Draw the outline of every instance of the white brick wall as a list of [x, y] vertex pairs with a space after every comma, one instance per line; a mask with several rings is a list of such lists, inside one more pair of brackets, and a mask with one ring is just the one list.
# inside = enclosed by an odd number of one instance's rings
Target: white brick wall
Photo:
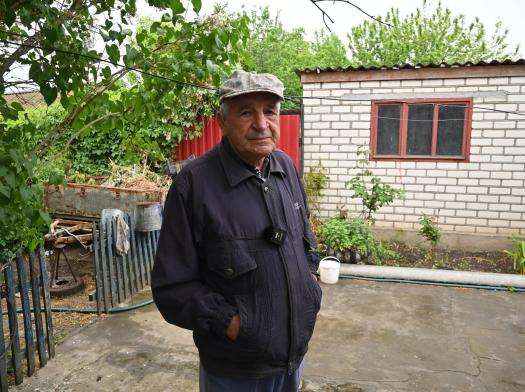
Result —
[[345, 188], [345, 184], [355, 172], [357, 147], [362, 145], [369, 147], [371, 101], [339, 101], [319, 98], [349, 94], [429, 93], [494, 91], [506, 93], [505, 98], [495, 95], [474, 98], [470, 159], [468, 163], [375, 161], [370, 163], [372, 170], [385, 182], [406, 190], [406, 199], [380, 210], [377, 217], [377, 227], [399, 229], [418, 229], [417, 217], [423, 213], [437, 216], [442, 228], [459, 233], [473, 233], [502, 235], [525, 234], [525, 117], [512, 114], [483, 110], [479, 108], [521, 112], [525, 115], [525, 77], [469, 77], [453, 79], [404, 80], [316, 83], [304, 83], [305, 96], [316, 97], [305, 99], [304, 133], [305, 171], [318, 166], [319, 162], [328, 170], [330, 182], [321, 205], [321, 213], [323, 217], [333, 216], [338, 207], [345, 206], [350, 211], [360, 211], [360, 201], [349, 198], [352, 192]]

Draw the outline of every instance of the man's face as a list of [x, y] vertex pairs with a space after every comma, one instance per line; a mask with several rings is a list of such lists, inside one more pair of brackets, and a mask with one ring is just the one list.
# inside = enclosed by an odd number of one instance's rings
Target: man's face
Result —
[[268, 93], [250, 93], [227, 99], [228, 110], [225, 117], [219, 116], [221, 126], [224, 134], [229, 140], [232, 146], [239, 156], [245, 161], [251, 164], [257, 165], [265, 157], [275, 149], [280, 136], [278, 98], [272, 94]]

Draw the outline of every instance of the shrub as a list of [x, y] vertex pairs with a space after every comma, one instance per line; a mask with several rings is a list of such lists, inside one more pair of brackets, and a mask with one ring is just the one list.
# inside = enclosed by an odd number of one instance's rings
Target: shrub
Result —
[[351, 180], [346, 183], [346, 187], [354, 192], [350, 198], [361, 198], [363, 207], [362, 214], [365, 219], [373, 222], [372, 214], [378, 211], [381, 207], [389, 205], [397, 198], [404, 198], [404, 191], [393, 187], [388, 184], [384, 184], [379, 177], [374, 175], [372, 171], [368, 168], [368, 159], [369, 151], [360, 147], [357, 152], [358, 158], [357, 169], [360, 170]]
[[428, 241], [431, 243], [433, 248], [435, 248], [441, 236], [441, 230], [433, 219], [425, 214], [423, 214], [419, 219], [419, 223], [421, 226], [419, 233], [421, 235]]
[[394, 259], [399, 258], [397, 254], [382, 243], [376, 240], [372, 231], [370, 222], [358, 217], [354, 218], [346, 219], [339, 217], [333, 217], [322, 225], [319, 230], [319, 241], [326, 247], [338, 252], [344, 252], [349, 250], [356, 251], [363, 257], [368, 257], [377, 264], [381, 264], [381, 261], [389, 258]]
[[503, 251], [513, 258], [514, 269], [521, 274], [525, 274], [525, 239], [518, 238], [514, 238], [514, 253], [507, 250]]

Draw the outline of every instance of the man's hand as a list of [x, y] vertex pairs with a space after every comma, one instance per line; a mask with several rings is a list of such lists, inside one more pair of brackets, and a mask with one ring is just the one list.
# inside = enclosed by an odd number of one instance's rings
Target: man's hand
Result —
[[240, 327], [240, 316], [238, 315], [234, 315], [231, 320], [226, 332], [227, 337], [231, 340], [234, 341], [236, 340], [239, 333]]
[[311, 274], [313, 278], [316, 282], [319, 280], [317, 275], [313, 273], [311, 273]]

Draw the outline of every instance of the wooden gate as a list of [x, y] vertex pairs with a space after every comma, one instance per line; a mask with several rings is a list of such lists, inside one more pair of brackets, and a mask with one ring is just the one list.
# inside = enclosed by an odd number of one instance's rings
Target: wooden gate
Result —
[[128, 238], [130, 245], [129, 251], [121, 256], [116, 250], [116, 239], [117, 227], [115, 219], [102, 219], [98, 222], [93, 222], [93, 246], [95, 265], [97, 308], [99, 313], [108, 312], [150, 284], [151, 272], [160, 231], [139, 232], [135, 230], [135, 221], [125, 212], [124, 219], [130, 229]]
[[4, 392], [8, 390], [8, 377], [13, 376], [16, 385], [23, 383], [24, 371], [28, 377], [34, 374], [36, 366], [36, 357], [38, 353], [38, 362], [39, 368], [45, 366], [48, 359], [53, 358], [55, 354], [54, 341], [48, 278], [45, 256], [42, 248], [41, 248], [25, 257], [19, 252], [13, 260], [5, 260], [2, 266], [2, 275], [3, 281], [0, 302], [0, 391]]

